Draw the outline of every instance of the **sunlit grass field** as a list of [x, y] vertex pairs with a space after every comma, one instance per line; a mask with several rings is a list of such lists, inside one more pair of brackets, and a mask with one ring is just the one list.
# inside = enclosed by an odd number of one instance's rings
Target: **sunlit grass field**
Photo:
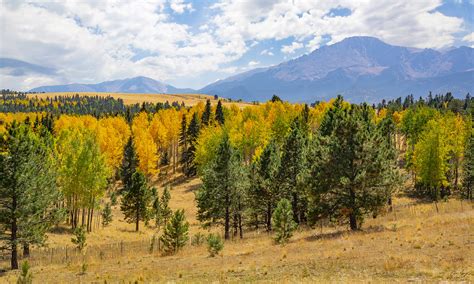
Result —
[[[399, 197], [394, 200], [394, 210], [376, 218], [368, 218], [360, 232], [353, 233], [343, 226], [317, 226], [313, 228], [300, 228], [287, 246], [276, 245], [271, 236], [263, 230], [254, 230], [245, 234], [243, 240], [237, 239], [226, 242], [222, 254], [214, 258], [210, 257], [205, 246], [187, 246], [175, 256], [163, 256], [155, 249], [150, 251], [149, 244], [153, 234], [158, 233], [152, 226], [146, 227], [139, 233], [134, 232], [134, 225], [124, 222], [118, 205], [113, 208], [114, 221], [109, 227], [97, 229], [88, 236], [88, 247], [84, 256], [72, 258], [68, 261], [54, 261], [50, 264], [49, 258], [34, 261], [34, 249], [31, 264], [35, 283], [69, 283], [73, 282], [96, 283], [115, 283], [194, 282], [210, 282], [214, 281], [235, 283], [259, 281], [270, 282], [360, 282], [455, 281], [474, 281], [474, 208], [472, 203], [454, 200], [438, 203], [438, 210], [433, 203], [419, 203], [410, 198]], [[171, 192], [172, 198], [170, 203], [172, 210], [184, 208], [190, 225], [190, 238], [198, 232], [207, 233], [196, 219], [196, 207], [193, 193], [200, 183], [200, 179], [192, 179], [173, 185]], [[69, 247], [69, 254], [73, 249], [70, 232], [66, 229], [49, 235], [49, 249]], [[0, 282], [15, 283], [18, 272], [9, 271], [0, 278]]]
[[[214, 99], [214, 96], [207, 95], [201, 94], [156, 94], [112, 93], [84, 92], [56, 92], [54, 93], [48, 93], [30, 94], [27, 96], [34, 97], [43, 98], [59, 96], [73, 96], [77, 94], [81, 96], [94, 96], [105, 97], [110, 96], [116, 99], [122, 99], [126, 105], [128, 105], [145, 102], [153, 103], [155, 104], [160, 102], [164, 103], [168, 101], [170, 104], [175, 101], [181, 104], [183, 101], [186, 106], [193, 106], [201, 102], [205, 103], [207, 99], [210, 99], [212, 104], [217, 104], [218, 100]], [[230, 102], [227, 100], [223, 100], [223, 105], [235, 104], [241, 107], [251, 105], [250, 103], [240, 102]]]

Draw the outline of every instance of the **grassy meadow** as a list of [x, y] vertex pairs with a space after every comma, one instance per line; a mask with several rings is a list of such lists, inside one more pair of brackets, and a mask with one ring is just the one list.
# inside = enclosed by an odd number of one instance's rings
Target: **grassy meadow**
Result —
[[[61, 97], [65, 96], [69, 97], [78, 94], [81, 96], [93, 96], [106, 97], [110, 96], [116, 99], [122, 99], [125, 105], [130, 105], [144, 102], [155, 103], [163, 103], [167, 102], [171, 103], [175, 101], [179, 103], [183, 102], [187, 106], [193, 106], [199, 103], [206, 103], [206, 100], [210, 99], [212, 104], [217, 104], [218, 100], [214, 100], [213, 96], [202, 94], [148, 94], [136, 93], [138, 94], [130, 93], [111, 93], [89, 92], [56, 92], [54, 93], [47, 93], [29, 94], [28, 96], [42, 99], [55, 97], [56, 96]], [[222, 100], [224, 105], [236, 104], [240, 107], [244, 107], [252, 104], [243, 102], [231, 102], [227, 100]]]
[[[289, 243], [283, 246], [275, 244], [272, 238], [264, 229], [248, 231], [243, 240], [238, 239], [226, 241], [222, 254], [213, 258], [209, 256], [205, 245], [195, 246], [187, 245], [185, 249], [172, 256], [164, 256], [158, 251], [149, 251], [149, 243], [155, 231], [152, 226], [143, 228], [141, 232], [136, 233], [133, 225], [123, 221], [118, 205], [113, 208], [114, 220], [110, 226], [95, 230], [88, 235], [86, 254], [77, 258], [73, 258], [67, 263], [56, 257], [52, 265], [48, 256], [35, 262], [35, 248], [30, 261], [34, 282], [47, 283], [129, 283], [194, 282], [203, 283], [212, 281], [237, 283], [258, 281], [269, 282], [381, 282], [470, 281], [474, 281], [474, 230], [474, 207], [471, 202], [452, 200], [438, 203], [438, 211], [434, 203], [420, 203], [413, 199], [399, 196], [394, 199], [394, 210], [374, 219], [367, 219], [360, 232], [351, 232], [344, 226], [316, 225], [313, 229], [304, 227], [299, 229]], [[196, 219], [196, 207], [193, 193], [200, 183], [199, 179], [194, 178], [172, 185], [171, 209], [185, 209], [187, 219], [190, 224], [190, 237], [199, 232], [206, 232]], [[60, 232], [50, 233], [46, 250], [68, 246], [72, 255], [71, 233], [67, 228]], [[9, 271], [1, 275], [0, 282], [15, 284], [19, 271]], [[123, 242], [124, 251], [120, 252], [119, 246], [111, 248], [107, 245]], [[9, 263], [3, 262], [2, 267], [7, 267]]]

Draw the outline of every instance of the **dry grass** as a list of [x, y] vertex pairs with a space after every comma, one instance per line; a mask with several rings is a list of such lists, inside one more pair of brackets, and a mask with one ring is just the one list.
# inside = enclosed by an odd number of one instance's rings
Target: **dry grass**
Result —
[[[302, 230], [296, 233], [291, 242], [285, 246], [275, 245], [270, 236], [263, 232], [254, 231], [247, 234], [243, 240], [226, 241], [222, 255], [213, 258], [209, 258], [205, 246], [199, 247], [188, 246], [176, 256], [163, 257], [157, 253], [139, 252], [130, 252], [121, 257], [102, 260], [97, 257], [86, 258], [87, 270], [85, 274], [81, 273], [82, 262], [32, 266], [32, 271], [36, 281], [46, 283], [94, 282], [127, 283], [137, 281], [141, 283], [164, 282], [257, 282], [362, 282], [453, 281], [474, 281], [474, 206], [454, 200], [438, 203], [438, 212], [433, 204], [417, 204], [411, 199], [396, 199], [396, 210], [374, 219], [367, 219], [361, 232], [352, 233], [341, 227], [328, 227]], [[125, 242], [148, 238], [154, 231], [149, 228], [138, 234], [133, 231], [133, 225], [115, 220], [111, 227], [94, 232], [88, 236], [88, 243], [98, 245], [121, 240]], [[171, 205], [173, 209], [184, 208], [191, 226], [191, 236], [201, 230], [195, 218], [194, 190], [199, 184], [199, 180], [195, 179], [173, 187]], [[50, 239], [51, 245], [63, 245], [69, 242], [71, 235], [51, 235]], [[17, 272], [7, 272], [0, 281], [13, 284], [16, 280]], [[116, 220], [120, 213], [116, 207], [114, 213]]]
[[[117, 99], [122, 99], [126, 105], [128, 105], [145, 102], [156, 103], [160, 102], [164, 104], [167, 100], [170, 104], [176, 101], [179, 103], [184, 102], [186, 106], [192, 106], [197, 104], [201, 102], [205, 103], [207, 99], [210, 99], [212, 104], [217, 104], [218, 100], [215, 100], [213, 96], [206, 95], [202, 94], [150, 94], [116, 93], [108, 93], [86, 92], [60, 92], [56, 93], [52, 93], [30, 94], [27, 96], [34, 97], [42, 98], [44, 99], [48, 97], [63, 96], [73, 96], [77, 94], [81, 96], [97, 96], [104, 97], [111, 96]], [[233, 102], [223, 101], [224, 105], [235, 104], [240, 107], [250, 106], [252, 104], [241, 102]]]

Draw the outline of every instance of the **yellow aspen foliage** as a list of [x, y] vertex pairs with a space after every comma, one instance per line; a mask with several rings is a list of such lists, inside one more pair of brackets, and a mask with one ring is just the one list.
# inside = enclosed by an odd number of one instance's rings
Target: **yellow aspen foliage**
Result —
[[134, 143], [139, 160], [139, 167], [142, 172], [149, 177], [159, 172], [158, 171], [158, 166], [159, 156], [158, 149], [149, 130], [148, 114], [144, 112], [140, 112], [134, 119], [132, 123], [132, 131], [133, 135]]
[[112, 169], [117, 170], [121, 164], [122, 161], [124, 148], [130, 135], [130, 129], [128, 125], [123, 117], [111, 117], [107, 118], [99, 119], [98, 139], [101, 151], [105, 156], [107, 165]]

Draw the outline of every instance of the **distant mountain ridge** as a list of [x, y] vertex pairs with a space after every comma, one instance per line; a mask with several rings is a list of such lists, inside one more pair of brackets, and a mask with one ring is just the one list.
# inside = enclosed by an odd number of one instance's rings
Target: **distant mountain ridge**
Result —
[[[469, 47], [460, 47], [442, 51], [430, 49], [421, 49], [390, 45], [376, 38], [359, 36], [347, 38], [335, 44], [324, 46], [298, 58], [265, 68], [258, 68], [217, 81], [198, 90], [177, 88], [146, 77], [138, 77], [92, 84], [75, 84], [38, 87], [29, 91], [38, 92], [109, 92], [138, 93], [200, 93], [247, 101], [267, 101], [275, 94], [286, 100], [293, 102], [313, 102], [317, 100], [326, 100], [340, 94], [352, 102], [378, 102], [384, 99], [390, 99], [411, 94], [418, 96], [426, 96], [430, 91], [436, 94], [450, 92], [459, 97], [474, 92], [474, 49]], [[38, 70], [39, 66], [16, 64], [25, 69]], [[47, 72], [54, 72], [46, 69], [38, 71]], [[13, 63], [4, 61], [4, 66]]]
[[178, 88], [147, 77], [139, 76], [137, 77], [103, 82], [96, 84], [71, 84], [39, 87], [31, 89], [30, 92], [99, 92], [122, 93], [164, 93], [168, 94], [189, 93], [195, 93], [195, 90], [186, 88], [182, 89]]
[[389, 45], [374, 37], [352, 37], [332, 45], [322, 47], [306, 55], [271, 67], [256, 69], [218, 81], [203, 88], [198, 92], [251, 101], [264, 101], [270, 99], [273, 94], [277, 94], [284, 100], [311, 102], [318, 100], [327, 99], [342, 93], [346, 99], [355, 102], [367, 101], [372, 102], [413, 94], [425, 96], [429, 91], [436, 93], [452, 92], [456, 95], [461, 96], [474, 91], [474, 48], [461, 47], [442, 52], [431, 49], [419, 49]]

